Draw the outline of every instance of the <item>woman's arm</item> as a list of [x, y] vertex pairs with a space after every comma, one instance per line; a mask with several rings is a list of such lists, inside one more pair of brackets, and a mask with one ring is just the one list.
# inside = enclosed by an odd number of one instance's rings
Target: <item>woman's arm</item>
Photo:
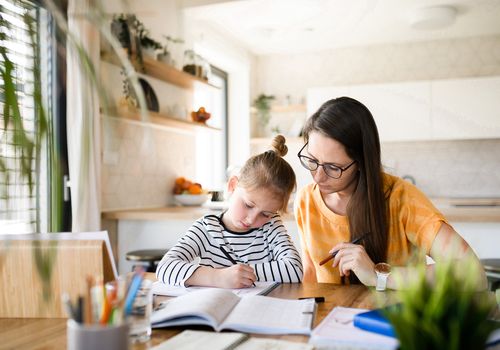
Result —
[[309, 253], [305, 247], [302, 251], [302, 257], [304, 270], [303, 281], [306, 282], [317, 282], [316, 270], [313, 262], [311, 258], [310, 257]]
[[[482, 267], [478, 259], [468, 244], [463, 239], [452, 227], [443, 222], [433, 242], [430, 252], [430, 256], [435, 260], [450, 259], [462, 260], [465, 259], [476, 266], [478, 279], [477, 290], [483, 290], [487, 288], [487, 281]], [[340, 250], [335, 258], [333, 264], [335, 266], [339, 265], [340, 275], [349, 275], [350, 271], [353, 271], [362, 283], [368, 286], [375, 286], [377, 278], [374, 269], [374, 264], [362, 246], [348, 243], [343, 243], [334, 247], [331, 251]], [[393, 267], [392, 272], [387, 281], [387, 288], [396, 289], [400, 286], [408, 285], [418, 274], [412, 272], [413, 267]], [[434, 280], [434, 265], [427, 265], [427, 276], [430, 281]]]

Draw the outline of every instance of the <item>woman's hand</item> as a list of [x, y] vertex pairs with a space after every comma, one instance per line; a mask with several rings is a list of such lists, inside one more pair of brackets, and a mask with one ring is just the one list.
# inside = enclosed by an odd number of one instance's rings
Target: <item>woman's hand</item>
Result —
[[340, 276], [349, 276], [351, 270], [353, 271], [359, 280], [366, 286], [376, 286], [376, 274], [374, 268], [375, 265], [366, 252], [363, 246], [349, 243], [340, 243], [332, 248], [329, 253], [332, 254], [336, 251], [338, 251], [333, 261], [333, 267], [339, 267]]
[[226, 288], [245, 288], [252, 287], [257, 278], [252, 267], [242, 264], [238, 264], [227, 268], [215, 269], [217, 277], [214, 281], [217, 287]]

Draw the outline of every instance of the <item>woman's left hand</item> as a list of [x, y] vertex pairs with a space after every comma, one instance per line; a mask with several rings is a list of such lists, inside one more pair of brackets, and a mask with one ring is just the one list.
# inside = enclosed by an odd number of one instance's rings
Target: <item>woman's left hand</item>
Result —
[[376, 286], [376, 274], [374, 268], [375, 265], [366, 252], [363, 246], [349, 243], [339, 243], [330, 250], [330, 254], [336, 251], [338, 251], [333, 261], [333, 267], [339, 267], [340, 276], [349, 276], [351, 270], [353, 271], [359, 280], [366, 286]]

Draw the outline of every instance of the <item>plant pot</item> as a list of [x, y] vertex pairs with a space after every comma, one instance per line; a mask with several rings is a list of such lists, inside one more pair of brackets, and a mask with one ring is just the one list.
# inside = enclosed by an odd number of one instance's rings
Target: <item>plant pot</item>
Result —
[[141, 46], [141, 52], [144, 58], [144, 56], [146, 56], [152, 58], [156, 60], [157, 58], [156, 50], [154, 48], [150, 47], [145, 47]]
[[162, 53], [157, 55], [157, 60], [166, 64], [171, 65], [172, 65], [172, 60], [171, 56], [169, 52], [165, 53]]

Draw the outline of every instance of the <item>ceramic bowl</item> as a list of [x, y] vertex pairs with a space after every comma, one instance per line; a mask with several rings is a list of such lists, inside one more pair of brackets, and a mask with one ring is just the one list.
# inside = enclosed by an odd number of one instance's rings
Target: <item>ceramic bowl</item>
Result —
[[210, 194], [200, 194], [196, 195], [192, 194], [182, 194], [178, 195], [174, 195], [174, 198], [176, 202], [184, 206], [198, 206], [204, 203], [210, 199]]

